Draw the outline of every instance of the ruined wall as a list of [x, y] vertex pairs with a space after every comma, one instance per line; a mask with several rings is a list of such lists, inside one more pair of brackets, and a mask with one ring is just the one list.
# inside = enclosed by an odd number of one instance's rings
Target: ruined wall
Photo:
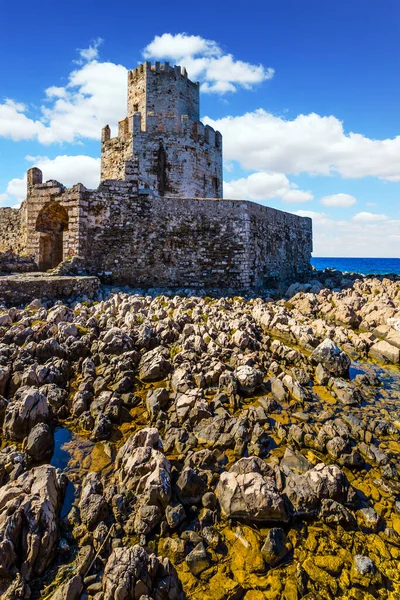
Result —
[[[78, 184], [70, 189], [66, 189], [63, 185], [53, 179], [42, 184], [40, 169], [30, 169], [28, 173], [28, 194], [23, 209], [23, 229], [25, 233], [24, 245], [27, 253], [33, 255], [40, 269], [52, 268], [48, 263], [49, 252], [54, 249], [55, 241], [59, 242], [60, 262], [70, 256], [79, 254], [81, 238], [81, 217], [85, 210], [83, 195], [86, 189], [82, 184]], [[34, 182], [30, 176], [32, 171], [36, 171]]]
[[24, 242], [21, 236], [21, 210], [7, 207], [3, 208], [0, 208], [0, 252], [6, 252], [10, 250], [17, 254], [23, 254], [25, 251]]

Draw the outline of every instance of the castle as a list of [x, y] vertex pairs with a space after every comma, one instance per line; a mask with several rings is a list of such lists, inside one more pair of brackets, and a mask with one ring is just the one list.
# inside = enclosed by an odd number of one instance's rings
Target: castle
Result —
[[34, 167], [27, 172], [27, 197], [20, 209], [2, 209], [0, 215], [0, 251], [12, 248], [22, 254], [33, 255], [39, 270], [50, 270], [69, 257], [77, 254], [84, 259], [86, 270], [113, 282], [141, 287], [215, 287], [242, 290], [262, 288], [278, 281], [302, 280], [309, 275], [312, 246], [312, 220], [247, 201], [222, 199], [222, 135], [199, 121], [199, 84], [190, 81], [184, 68], [163, 64], [146, 62], [128, 73], [128, 95], [127, 116], [119, 122], [117, 137], [111, 137], [110, 127], [106, 124], [101, 133], [101, 167], [100, 186], [95, 190], [88, 190], [80, 183], [68, 189], [56, 180], [42, 182], [42, 171]]

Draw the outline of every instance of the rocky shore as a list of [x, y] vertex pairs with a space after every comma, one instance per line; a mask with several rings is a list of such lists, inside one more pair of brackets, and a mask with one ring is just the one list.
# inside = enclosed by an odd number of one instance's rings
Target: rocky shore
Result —
[[102, 289], [91, 298], [52, 303], [35, 300], [25, 307], [0, 309], [0, 414], [2, 433], [0, 455], [0, 596], [6, 600], [44, 599], [67, 600], [163, 600], [286, 599], [400, 599], [399, 559], [400, 555], [400, 278], [346, 276], [326, 271], [307, 284], [294, 284], [282, 299], [135, 294]]

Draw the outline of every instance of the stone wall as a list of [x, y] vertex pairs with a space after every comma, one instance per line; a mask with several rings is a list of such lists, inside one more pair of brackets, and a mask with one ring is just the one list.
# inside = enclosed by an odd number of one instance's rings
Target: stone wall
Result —
[[246, 202], [249, 227], [249, 242], [250, 268], [252, 272], [252, 287], [259, 287], [268, 286], [269, 282], [284, 281], [304, 281], [311, 272], [310, 259], [312, 251], [312, 219], [277, 210], [251, 202]]
[[100, 288], [100, 280], [96, 277], [76, 277], [47, 276], [40, 274], [35, 274], [15, 275], [0, 277], [0, 302], [10, 306], [17, 306], [31, 301], [37, 298], [43, 300], [55, 300], [67, 298], [69, 299], [86, 297], [93, 298]]
[[0, 208], [0, 252], [6, 252], [11, 250], [17, 254], [23, 254], [25, 251], [24, 243], [21, 237], [21, 209], [7, 208]]
[[127, 182], [105, 182], [97, 191], [84, 193], [81, 205], [87, 211], [81, 225], [81, 242], [79, 250], [91, 273], [104, 276], [113, 282], [146, 287], [210, 287], [241, 289], [261, 288], [279, 280], [291, 281], [304, 279], [310, 272], [310, 258], [312, 247], [312, 230], [311, 219], [300, 217], [244, 201], [183, 198], [155, 198], [150, 195], [132, 194], [132, 189]]

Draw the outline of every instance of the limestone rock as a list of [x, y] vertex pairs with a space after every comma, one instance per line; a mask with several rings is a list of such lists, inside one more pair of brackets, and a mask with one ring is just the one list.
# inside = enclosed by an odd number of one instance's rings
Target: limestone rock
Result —
[[30, 387], [19, 388], [13, 400], [9, 403], [6, 410], [3, 428], [3, 432], [6, 437], [13, 440], [21, 440], [28, 435], [31, 430], [37, 423], [49, 421], [51, 416], [46, 397], [36, 388]]
[[244, 468], [240, 465], [235, 471], [234, 464], [229, 472], [222, 473], [216, 489], [216, 493], [223, 513], [230, 518], [240, 519], [251, 522], [288, 522], [288, 516], [283, 496], [278, 491], [274, 480], [271, 476], [265, 475], [259, 470], [247, 470], [250, 469], [258, 469], [258, 463], [253, 461], [252, 463], [248, 462]]
[[116, 463], [122, 489], [133, 492], [138, 497], [140, 496], [142, 502], [149, 505], [157, 505], [165, 509], [169, 502], [171, 495], [170, 464], [160, 450], [162, 446], [158, 431], [155, 427], [141, 430], [127, 440], [117, 454]]
[[348, 375], [350, 365], [351, 361], [347, 354], [340, 349], [331, 339], [327, 338], [311, 353], [311, 360], [316, 364], [320, 363], [328, 372], [335, 376], [339, 377]]
[[16, 481], [8, 483], [0, 489], [0, 577], [11, 578], [19, 571], [27, 581], [40, 576], [54, 558], [57, 548], [59, 532], [58, 519], [64, 495], [66, 484], [66, 478], [56, 469], [48, 464], [34, 468], [22, 474]]
[[103, 600], [136, 600], [141, 597], [148, 597], [169, 600], [178, 600], [181, 592], [181, 586], [176, 571], [168, 559], [159, 557], [153, 554], [148, 554], [141, 546], [135, 545], [130, 547], [121, 547], [113, 550], [107, 561], [102, 579]]
[[54, 451], [54, 436], [50, 427], [44, 423], [38, 423], [30, 432], [26, 441], [25, 450], [34, 461], [39, 462], [51, 457]]

